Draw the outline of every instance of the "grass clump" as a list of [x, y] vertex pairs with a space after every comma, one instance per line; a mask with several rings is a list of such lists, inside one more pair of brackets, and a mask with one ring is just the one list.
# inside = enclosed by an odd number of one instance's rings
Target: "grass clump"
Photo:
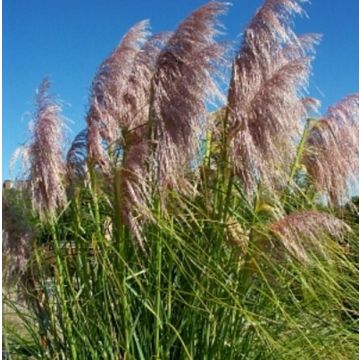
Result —
[[[320, 37], [314, 34], [298, 37], [291, 28], [291, 15], [303, 12], [298, 0], [267, 0], [246, 28], [239, 52], [234, 59], [224, 43], [217, 41], [219, 17], [228, 5], [221, 2], [210, 2], [192, 13], [172, 34], [149, 35], [147, 22], [140, 22], [131, 28], [114, 51], [99, 68], [92, 85], [86, 128], [76, 138], [64, 157], [60, 135], [64, 127], [59, 104], [49, 93], [49, 81], [43, 81], [37, 96], [32, 139], [18, 152], [30, 161], [21, 188], [4, 191], [5, 269], [9, 288], [16, 289], [19, 299], [5, 292], [4, 303], [17, 319], [5, 318], [5, 344], [10, 358], [74, 359], [352, 359], [357, 355], [358, 261], [357, 223], [358, 203], [349, 199], [349, 181], [354, 178], [358, 145], [354, 132], [357, 128], [358, 96], [353, 94], [332, 107], [320, 118], [313, 117], [319, 101], [303, 96], [310, 72], [310, 54]], [[223, 95], [221, 83], [228, 67], [232, 68], [227, 95]], [[209, 102], [218, 101], [218, 110], [209, 113]]]

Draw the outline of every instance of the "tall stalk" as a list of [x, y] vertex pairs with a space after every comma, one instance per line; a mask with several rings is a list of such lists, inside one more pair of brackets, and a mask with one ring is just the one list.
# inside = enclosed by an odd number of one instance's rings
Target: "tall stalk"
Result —
[[89, 164], [90, 186], [91, 190], [91, 194], [93, 202], [93, 207], [95, 223], [97, 240], [99, 241], [101, 237], [102, 232], [101, 229], [101, 224], [99, 206], [99, 202], [98, 198], [99, 192], [96, 175], [95, 172], [95, 167], [91, 164]]
[[[125, 346], [124, 359], [127, 359], [130, 348], [130, 330], [131, 326], [130, 317], [130, 310], [127, 298], [128, 298], [128, 291], [126, 281], [127, 269], [126, 265], [127, 253], [127, 248], [128, 244], [126, 243], [127, 237], [127, 232], [125, 226], [122, 221], [122, 201], [122, 194], [123, 190], [121, 186], [122, 182], [121, 175], [121, 168], [115, 168], [114, 185], [114, 211], [114, 230], [113, 234], [116, 246], [119, 256], [115, 258], [115, 260], [120, 269], [121, 299], [121, 303], [123, 318], [122, 316], [123, 322], [124, 340]], [[124, 152], [124, 158], [126, 155]]]
[[[229, 101], [231, 94], [232, 89], [230, 87], [228, 95], [228, 100], [222, 124], [222, 137], [221, 141], [222, 145], [222, 150], [221, 163], [222, 161], [223, 186], [224, 186], [222, 190], [225, 194], [225, 198], [222, 207], [224, 208], [221, 218], [224, 224], [226, 222], [227, 212], [230, 203], [232, 188], [233, 187], [234, 173], [232, 166], [229, 152], [230, 148], [230, 141], [228, 129], [229, 125], [230, 106]], [[233, 78], [235, 70], [235, 65], [233, 62], [232, 69], [232, 73], [231, 78]]]
[[66, 338], [69, 343], [71, 355], [71, 359], [76, 360], [77, 358], [77, 352], [76, 343], [73, 336], [71, 319], [69, 314], [68, 305], [68, 300], [66, 294], [65, 279], [69, 279], [69, 274], [65, 269], [63, 265], [63, 258], [64, 254], [62, 252], [61, 246], [58, 239], [57, 234], [55, 223], [53, 217], [49, 222], [54, 245], [54, 249], [56, 261], [57, 268], [56, 269], [56, 273], [59, 289], [61, 311], [63, 312], [64, 320], [65, 324]]

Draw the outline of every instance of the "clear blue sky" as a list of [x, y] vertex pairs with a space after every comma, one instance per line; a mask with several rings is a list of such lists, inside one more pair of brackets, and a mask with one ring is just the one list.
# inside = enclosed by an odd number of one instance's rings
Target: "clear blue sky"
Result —
[[[65, 116], [72, 120], [71, 127], [73, 131], [72, 137], [85, 126], [84, 118], [91, 81], [98, 65], [113, 49], [130, 26], [142, 19], [150, 19], [153, 32], [171, 30], [193, 10], [207, 1], [201, 0], [64, 0], [59, 1], [41, 0], [3, 0], [3, 167], [3, 179], [9, 178], [9, 161], [13, 152], [27, 137], [27, 118], [23, 115], [33, 109], [32, 103], [35, 90], [44, 76], [49, 75], [53, 81], [52, 91], [56, 94], [67, 104], [64, 109]], [[304, 4], [309, 18], [296, 18], [295, 23], [297, 33], [316, 32], [324, 34], [322, 42], [318, 47], [311, 83], [311, 95], [320, 98], [324, 108], [340, 99], [345, 95], [358, 91], [358, 54], [358, 0], [313, 0], [313, 4]], [[226, 29], [225, 39], [241, 41], [241, 32], [263, 0], [233, 0], [233, 5], [226, 16], [221, 17]]]

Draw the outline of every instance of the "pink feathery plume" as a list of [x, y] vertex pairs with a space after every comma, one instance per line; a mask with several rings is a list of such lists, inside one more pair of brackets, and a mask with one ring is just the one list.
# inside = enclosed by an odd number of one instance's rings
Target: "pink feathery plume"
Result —
[[146, 171], [147, 161], [149, 154], [149, 145], [147, 141], [143, 139], [139, 139], [130, 145], [125, 152], [120, 174], [120, 198], [121, 214], [120, 214], [122, 223], [128, 227], [134, 236], [138, 244], [143, 251], [145, 248], [145, 240], [142, 234], [142, 225], [145, 218], [149, 218], [150, 214], [148, 210], [150, 192], [148, 175]]
[[150, 191], [149, 167], [154, 165], [150, 162], [149, 123], [151, 80], [154, 73], [157, 58], [160, 53], [162, 48], [169, 37], [168, 33], [162, 33], [150, 37], [145, 43], [141, 50], [134, 59], [133, 69], [128, 79], [128, 85], [121, 98], [120, 123], [122, 134], [122, 141], [123, 157], [120, 175], [121, 209], [122, 222], [130, 228], [141, 248], [144, 249], [144, 240], [141, 234], [141, 226], [144, 216], [148, 216], [149, 212], [147, 211]]
[[140, 234], [140, 215], [146, 208], [148, 193], [147, 189], [148, 181], [146, 172], [149, 153], [149, 124], [150, 85], [158, 55], [169, 35], [164, 33], [149, 37], [148, 21], [142, 21], [129, 30], [118, 47], [109, 58], [104, 61], [99, 70], [93, 83], [91, 102], [88, 117], [88, 154], [90, 161], [101, 166], [105, 172], [110, 173], [109, 155], [103, 150], [105, 140], [108, 144], [116, 143], [116, 147], [121, 149], [122, 160], [120, 172], [116, 179], [120, 197], [122, 222], [131, 229], [142, 247], [144, 242]]
[[43, 217], [54, 216], [58, 210], [65, 204], [66, 198], [64, 183], [64, 177], [66, 172], [66, 168], [63, 156], [64, 133], [63, 135], [64, 120], [60, 114], [61, 110], [60, 106], [49, 94], [50, 81], [46, 78], [42, 82], [38, 90], [35, 102], [36, 108], [31, 130], [32, 134], [32, 138], [30, 142], [22, 147], [21, 154], [28, 162], [27, 174], [29, 179], [32, 196], [32, 203], [35, 210]]
[[144, 43], [140, 50], [136, 55], [133, 62], [131, 71], [128, 76], [126, 86], [123, 90], [119, 99], [119, 123], [123, 132], [129, 131], [134, 132], [143, 127], [148, 131], [149, 112], [150, 104], [151, 80], [154, 74], [156, 64], [159, 54], [170, 37], [170, 33], [159, 33], [148, 38]]
[[295, 257], [301, 261], [305, 262], [309, 260], [309, 252], [318, 251], [321, 253], [325, 253], [325, 244], [321, 239], [325, 236], [329, 236], [335, 238], [340, 238], [342, 234], [352, 230], [342, 221], [329, 214], [322, 213], [317, 211], [300, 211], [286, 216], [278, 221], [269, 226], [270, 229], [286, 249]]
[[89, 156], [92, 161], [101, 165], [108, 160], [107, 156], [103, 154], [102, 141], [105, 140], [108, 144], [112, 144], [120, 138], [121, 134], [119, 128], [119, 111], [121, 111], [122, 99], [122, 95], [128, 84], [128, 78], [132, 71], [134, 60], [140, 51], [145, 41], [149, 34], [148, 29], [148, 20], [140, 22], [132, 27], [123, 38], [118, 46], [108, 58], [101, 64], [93, 81], [90, 97], [90, 108], [87, 116], [88, 130], [88, 138]]
[[88, 119], [87, 134], [87, 142], [88, 162], [91, 166], [95, 165], [99, 165], [102, 170], [107, 174], [111, 173], [110, 172], [110, 168], [109, 157], [104, 148], [103, 144], [103, 140], [100, 134], [100, 130], [97, 122], [93, 121], [89, 121], [89, 119], [94, 118], [94, 112], [92, 111], [88, 113], [87, 121]]
[[77, 134], [70, 147], [67, 153], [66, 160], [67, 171], [68, 175], [71, 180], [76, 179], [84, 179], [87, 169], [87, 159], [88, 155], [87, 150], [88, 129], [84, 129], [79, 133]]
[[190, 188], [184, 179], [192, 161], [197, 154], [199, 149], [200, 135], [207, 124], [208, 115], [207, 106], [209, 102], [218, 100], [222, 95], [217, 82], [225, 51], [225, 46], [215, 41], [215, 36], [219, 33], [217, 17], [226, 11], [227, 4], [218, 2], [210, 2], [194, 12], [180, 24], [163, 49], [158, 58], [156, 70], [152, 83], [152, 97], [150, 117], [152, 137], [156, 142], [155, 161], [157, 165], [156, 176], [159, 187], [163, 189], [168, 186], [175, 190], [182, 191]]
[[358, 93], [347, 97], [335, 105], [329, 108], [325, 116], [319, 120], [312, 122], [310, 132], [306, 144], [306, 150], [303, 158], [303, 162], [312, 181], [315, 187], [318, 191], [327, 193], [330, 202], [336, 205], [340, 205], [349, 197], [350, 191], [351, 183], [355, 181], [358, 173], [358, 168], [359, 146], [358, 139], [359, 123], [358, 119], [359, 115], [359, 104]]
[[311, 34], [296, 37], [290, 26], [290, 18], [293, 13], [301, 14], [303, 12], [297, 0], [268, 0], [258, 11], [245, 31], [242, 46], [234, 62], [232, 78], [229, 91], [228, 106], [228, 119], [233, 161], [236, 173], [243, 182], [244, 188], [247, 194], [251, 195], [259, 180], [271, 187], [281, 184], [282, 179], [286, 179], [285, 174], [288, 170], [295, 154], [296, 142], [299, 137], [301, 127], [310, 109], [310, 103], [302, 100], [302, 93], [306, 88], [310, 71], [310, 59], [307, 54], [313, 51], [314, 46], [319, 40], [319, 35]]

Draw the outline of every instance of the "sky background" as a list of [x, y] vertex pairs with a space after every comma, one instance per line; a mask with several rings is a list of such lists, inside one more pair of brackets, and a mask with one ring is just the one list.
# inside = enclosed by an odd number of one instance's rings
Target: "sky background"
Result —
[[[98, 65], [117, 45], [124, 33], [135, 23], [143, 19], [150, 19], [153, 32], [172, 30], [193, 10], [207, 1], [201, 0], [62, 0], [3, 0], [3, 103], [2, 124], [3, 128], [2, 151], [3, 156], [2, 163], [3, 180], [10, 177], [9, 168], [10, 159], [15, 149], [28, 138], [28, 115], [33, 109], [33, 100], [36, 89], [44, 76], [50, 76], [53, 83], [52, 92], [60, 97], [64, 102], [64, 115], [71, 120], [68, 124], [72, 130], [69, 136], [72, 138], [85, 127], [85, 117], [90, 85]], [[304, 7], [309, 17], [295, 18], [295, 29], [298, 34], [309, 32], [323, 33], [323, 39], [317, 50], [310, 86], [310, 95], [321, 99], [323, 112], [330, 105], [350, 93], [358, 92], [359, 39], [358, 16], [358, 0], [313, 0], [312, 4], [306, 3]], [[233, 40], [239, 46], [241, 39], [241, 34], [257, 8], [262, 4], [263, 0], [233, 0], [229, 13], [221, 18], [226, 30], [226, 34], [218, 39]]]

